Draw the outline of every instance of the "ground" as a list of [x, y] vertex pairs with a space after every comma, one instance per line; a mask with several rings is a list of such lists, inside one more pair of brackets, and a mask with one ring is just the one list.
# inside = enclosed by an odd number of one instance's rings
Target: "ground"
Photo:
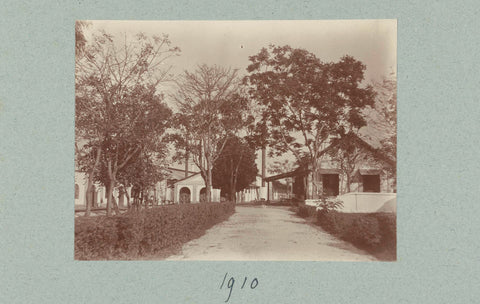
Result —
[[288, 207], [236, 206], [236, 213], [227, 220], [211, 228], [201, 237], [187, 243], [183, 246], [180, 254], [171, 256], [166, 260], [270, 260], [345, 261], [375, 261], [374, 257], [328, 234], [319, 227], [310, 225], [303, 219], [298, 217]]

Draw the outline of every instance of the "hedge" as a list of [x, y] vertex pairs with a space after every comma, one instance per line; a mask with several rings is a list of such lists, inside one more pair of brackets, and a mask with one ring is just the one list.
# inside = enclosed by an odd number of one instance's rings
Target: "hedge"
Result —
[[298, 208], [297, 213], [300, 217], [305, 218], [315, 216], [317, 212], [315, 206], [311, 206], [303, 204], [299, 204]]
[[388, 259], [396, 259], [396, 215], [389, 213], [343, 213], [335, 211], [330, 211], [320, 210], [317, 214], [317, 223], [326, 231], [338, 237], [372, 253], [387, 253]]
[[188, 204], [163, 206], [139, 211], [131, 211], [124, 214], [112, 217], [99, 216], [91, 217], [81, 217], [75, 219], [75, 260], [129, 259], [157, 253], [162, 250], [174, 246], [178, 246], [203, 234], [205, 230], [226, 219], [235, 212], [235, 205], [231, 203], [205, 203], [201, 204]]

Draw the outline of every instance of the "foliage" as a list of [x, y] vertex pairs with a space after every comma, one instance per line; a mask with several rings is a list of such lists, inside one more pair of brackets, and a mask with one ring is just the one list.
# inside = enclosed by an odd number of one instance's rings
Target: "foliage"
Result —
[[298, 215], [303, 218], [311, 217], [316, 215], [317, 211], [316, 207], [303, 204], [301, 205], [299, 205], [297, 212]]
[[83, 151], [86, 156], [93, 151], [100, 151], [102, 164], [82, 161], [82, 157], [78, 158], [80, 167], [91, 167], [89, 172], [95, 171], [98, 165], [103, 169], [97, 176], [108, 188], [107, 203], [107, 214], [110, 215], [112, 192], [117, 182], [117, 175], [126, 165], [144, 152], [150, 154], [158, 151], [151, 148], [161, 141], [161, 137], [167, 126], [166, 122], [171, 112], [162, 102], [163, 96], [157, 92], [159, 84], [168, 80], [168, 69], [161, 68], [167, 59], [178, 54], [180, 49], [171, 46], [168, 36], [154, 36], [150, 38], [140, 33], [131, 41], [127, 34], [121, 42], [105, 32], [101, 32], [92, 36], [92, 40], [85, 44], [85, 56], [76, 57], [76, 103], [75, 107], [76, 121], [76, 142], [84, 142], [78, 145], [78, 152]]
[[252, 148], [244, 141], [238, 137], [232, 136], [227, 141], [221, 153], [213, 166], [212, 177], [212, 185], [216, 188], [220, 188], [223, 194], [228, 194], [231, 201], [235, 201], [235, 193], [248, 187], [251, 183], [255, 181], [258, 170], [255, 162], [256, 158], [255, 150]]
[[381, 142], [381, 149], [384, 154], [388, 155], [391, 159], [396, 160], [397, 134], [397, 82], [395, 74], [392, 74], [388, 77], [384, 77], [381, 82], [374, 82], [373, 86], [378, 95], [376, 95], [375, 108], [376, 112], [380, 114], [382, 128], [386, 133], [386, 137]]
[[99, 216], [87, 218], [75, 218], [75, 259], [82, 260], [127, 259], [133, 259], [148, 255], [154, 255], [164, 249], [182, 244], [201, 235], [205, 230], [226, 219], [235, 212], [235, 205], [231, 203], [214, 203], [210, 204], [190, 204], [165, 206], [134, 212], [129, 212], [123, 215], [112, 217]]
[[249, 57], [251, 63], [247, 69], [250, 74], [245, 78], [245, 82], [248, 86], [250, 97], [260, 103], [263, 108], [262, 117], [257, 124], [257, 136], [263, 137], [273, 149], [279, 153], [291, 151], [300, 163], [307, 154], [313, 174], [314, 197], [318, 194], [318, 186], [316, 180], [317, 161], [324, 151], [327, 141], [333, 136], [346, 133], [352, 130], [356, 130], [365, 125], [365, 120], [361, 114], [361, 109], [369, 105], [373, 105], [375, 94], [371, 86], [362, 87], [361, 83], [364, 78], [365, 65], [349, 56], [342, 57], [338, 63], [323, 63], [313, 54], [303, 49], [295, 49], [288, 46], [270, 46], [269, 49], [264, 48], [256, 55]]
[[330, 212], [339, 210], [343, 205], [343, 201], [342, 201], [336, 197], [332, 198], [333, 197], [321, 197], [320, 200], [316, 206], [317, 210], [320, 210], [324, 212]]
[[396, 215], [384, 213], [356, 213], [324, 212], [320, 210], [317, 214], [317, 223], [325, 230], [333, 235], [351, 243], [358, 247], [378, 256], [383, 259], [392, 260], [396, 260]]
[[269, 166], [268, 170], [270, 174], [279, 174], [292, 171], [294, 170], [296, 165], [298, 165], [298, 161], [294, 163], [289, 159], [286, 159], [282, 160], [276, 160], [272, 163]]
[[84, 31], [90, 24], [89, 22], [85, 21], [76, 21], [75, 24], [75, 55], [78, 56], [83, 56], [84, 54], [85, 48], [87, 41], [86, 37], [85, 36]]
[[245, 125], [245, 110], [247, 106], [247, 100], [240, 95], [240, 81], [237, 76], [239, 71], [215, 66], [200, 65], [194, 72], [185, 71], [178, 83], [178, 92], [173, 96], [177, 104], [178, 112], [175, 117], [176, 133], [170, 137], [176, 142], [178, 153], [177, 158], [184, 158], [190, 154], [194, 162], [200, 169], [202, 176], [205, 180], [207, 200], [211, 200], [212, 173], [213, 165], [220, 155], [227, 142], [228, 138], [239, 131]]

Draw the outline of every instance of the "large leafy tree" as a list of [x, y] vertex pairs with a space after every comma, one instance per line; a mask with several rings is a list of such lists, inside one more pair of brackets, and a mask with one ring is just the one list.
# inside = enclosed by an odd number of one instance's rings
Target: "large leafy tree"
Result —
[[249, 57], [251, 63], [246, 70], [250, 73], [245, 79], [251, 97], [263, 106], [262, 119], [258, 125], [259, 132], [263, 137], [267, 137], [269, 144], [276, 152], [283, 153], [289, 151], [300, 161], [307, 157], [312, 174], [313, 198], [318, 197], [320, 188], [317, 181], [318, 159], [324, 153], [330, 138], [343, 135], [351, 131], [357, 130], [366, 123], [360, 111], [367, 106], [373, 105], [375, 94], [371, 86], [361, 86], [364, 78], [365, 65], [349, 56], [344, 56], [337, 62], [326, 63], [319, 60], [314, 54], [302, 49], [296, 49], [289, 46], [272, 46], [264, 48], [256, 55]]
[[244, 126], [244, 119], [247, 100], [240, 95], [240, 83], [237, 70], [215, 66], [200, 65], [194, 72], [185, 71], [178, 83], [178, 90], [174, 96], [178, 110], [175, 118], [176, 132], [173, 136], [175, 140], [181, 158], [185, 159], [188, 154], [200, 170], [205, 181], [207, 202], [211, 202], [212, 174], [213, 166], [221, 154], [229, 138]]
[[255, 181], [258, 170], [255, 162], [256, 158], [255, 150], [244, 140], [236, 136], [234, 136], [228, 139], [222, 152], [216, 161], [214, 165], [212, 173], [213, 179], [213, 186], [221, 189], [222, 193], [227, 194], [230, 201], [236, 201], [236, 192], [240, 191], [248, 187], [251, 183]]
[[[94, 161], [87, 162], [89, 177], [89, 186], [102, 161], [108, 181], [105, 185], [107, 189], [107, 215], [111, 215], [112, 192], [117, 182], [117, 175], [131, 160], [139, 155], [142, 150], [147, 149], [152, 141], [162, 134], [166, 127], [165, 123], [171, 112], [162, 102], [162, 95], [157, 92], [158, 86], [169, 78], [169, 70], [164, 68], [165, 61], [179, 53], [179, 49], [171, 46], [167, 35], [148, 37], [140, 33], [134, 38], [125, 37], [119, 40], [104, 32], [93, 35], [91, 41], [86, 42], [84, 49], [84, 56], [76, 56], [76, 142], [86, 143], [78, 146], [78, 150], [85, 148], [98, 152]], [[84, 155], [91, 155], [87, 149]], [[87, 209], [90, 204], [87, 200]]]

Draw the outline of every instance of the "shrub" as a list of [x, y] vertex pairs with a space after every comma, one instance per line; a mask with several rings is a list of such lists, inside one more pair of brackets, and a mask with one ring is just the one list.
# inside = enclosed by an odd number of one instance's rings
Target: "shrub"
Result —
[[140, 211], [130, 211], [125, 214], [113, 217], [75, 218], [75, 258], [80, 260], [103, 259], [125, 259], [157, 253], [163, 249], [182, 244], [203, 234], [205, 230], [227, 218], [235, 212], [235, 205], [231, 203], [208, 203], [202, 204], [173, 205], [157, 207]]
[[356, 245], [361, 247], [372, 248], [379, 245], [381, 238], [379, 225], [378, 221], [375, 217], [371, 216], [366, 216], [364, 217], [359, 217], [354, 219], [352, 223], [349, 227], [348, 232], [342, 237], [345, 239]]
[[379, 253], [388, 253], [381, 259], [396, 259], [396, 215], [387, 213], [343, 213], [335, 211], [329, 211], [326, 209], [320, 209], [317, 213], [317, 224], [321, 226], [324, 230], [339, 238], [349, 242], [362, 249], [374, 254]]
[[297, 213], [300, 217], [305, 218], [315, 216], [316, 212], [316, 207], [314, 206], [310, 206], [303, 204], [304, 205], [299, 205]]
[[375, 215], [381, 228], [380, 230], [381, 236], [381, 243], [387, 248], [395, 249], [394, 252], [396, 258], [396, 241], [397, 237], [396, 222], [396, 215], [389, 213], [376, 213]]
[[343, 201], [342, 201], [336, 197], [332, 198], [333, 197], [321, 197], [319, 202], [317, 205], [317, 210], [323, 210], [327, 212], [334, 211], [336, 211], [343, 207]]

